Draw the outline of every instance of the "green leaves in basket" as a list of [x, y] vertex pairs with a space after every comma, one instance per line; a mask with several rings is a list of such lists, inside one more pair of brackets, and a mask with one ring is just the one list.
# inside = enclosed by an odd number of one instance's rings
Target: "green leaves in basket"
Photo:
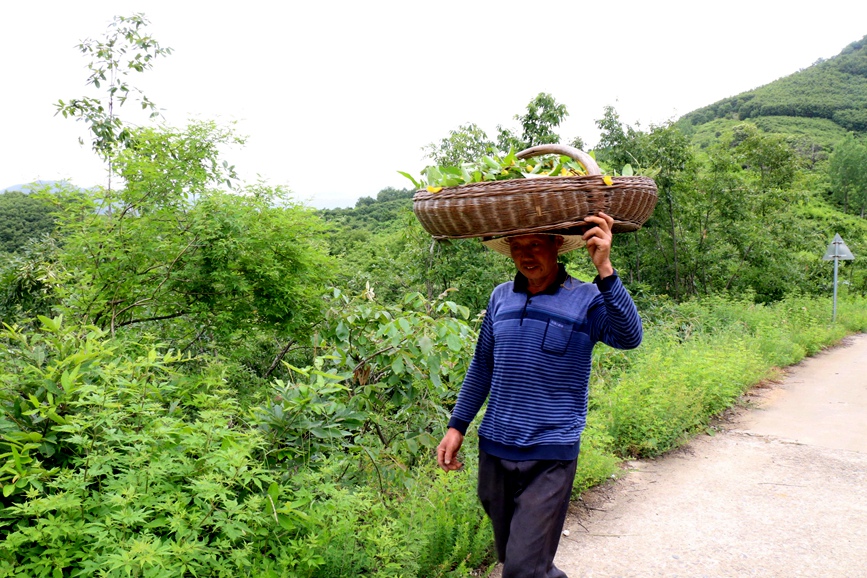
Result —
[[398, 173], [410, 180], [412, 181], [414, 188], [419, 189], [424, 188], [424, 184], [416, 180], [413, 176], [406, 172], [400, 171], [398, 171]]
[[416, 179], [406, 172], [397, 171], [402, 175], [411, 180], [416, 189], [425, 189], [434, 193], [446, 187], [452, 187], [464, 184], [522, 178], [530, 176], [573, 176], [586, 174], [586, 170], [581, 164], [567, 156], [559, 155], [546, 155], [524, 159], [516, 158], [515, 151], [511, 148], [505, 156], [497, 150], [474, 162], [463, 163], [459, 166], [429, 166], [422, 170], [421, 179]]

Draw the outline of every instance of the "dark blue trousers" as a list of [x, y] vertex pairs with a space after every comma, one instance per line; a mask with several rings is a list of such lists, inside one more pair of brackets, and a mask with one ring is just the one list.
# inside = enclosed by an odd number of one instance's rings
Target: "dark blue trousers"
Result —
[[529, 461], [514, 461], [497, 458], [480, 450], [478, 494], [484, 509], [491, 520], [499, 562], [504, 563], [502, 578], [567, 578], [566, 574], [555, 567], [553, 563], [567, 512], [578, 460], [564, 461], [545, 460]]

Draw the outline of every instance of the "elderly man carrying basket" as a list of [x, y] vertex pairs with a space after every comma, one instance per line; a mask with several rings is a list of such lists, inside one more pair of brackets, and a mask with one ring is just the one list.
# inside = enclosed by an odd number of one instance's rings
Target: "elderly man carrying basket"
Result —
[[[543, 232], [506, 235], [484, 241], [487, 246], [512, 258], [517, 269], [515, 280], [497, 286], [492, 292], [472, 360], [445, 434], [437, 449], [437, 462], [446, 472], [459, 469], [458, 453], [469, 425], [487, 399], [488, 405], [478, 430], [479, 442], [478, 496], [492, 523], [498, 557], [503, 564], [503, 578], [566, 578], [553, 564], [569, 503], [587, 411], [592, 348], [598, 341], [619, 349], [637, 348], [642, 338], [642, 324], [633, 302], [609, 260], [615, 219], [600, 210], [596, 214], [582, 215], [583, 235], [562, 235]], [[557, 261], [558, 255], [579, 247], [584, 243], [598, 274], [591, 284], [571, 277]]]

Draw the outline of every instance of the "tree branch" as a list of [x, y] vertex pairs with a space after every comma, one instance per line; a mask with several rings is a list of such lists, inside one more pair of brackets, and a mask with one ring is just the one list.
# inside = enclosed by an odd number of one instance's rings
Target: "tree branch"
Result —
[[286, 354], [290, 349], [293, 344], [295, 344], [295, 339], [290, 339], [287, 343], [285, 347], [280, 351], [271, 364], [267, 370], [264, 375], [265, 378], [269, 377], [271, 374], [277, 367]]
[[181, 317], [188, 314], [188, 311], [183, 311], [170, 314], [140, 319], [133, 319], [118, 324], [117, 327], [120, 327], [133, 324], [154, 321], [176, 318]]

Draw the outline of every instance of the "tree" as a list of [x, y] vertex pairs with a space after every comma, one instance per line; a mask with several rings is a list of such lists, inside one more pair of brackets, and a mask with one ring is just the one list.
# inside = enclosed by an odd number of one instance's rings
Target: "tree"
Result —
[[0, 252], [14, 253], [23, 247], [28, 239], [37, 238], [50, 232], [54, 226], [54, 220], [51, 214], [51, 205], [37, 197], [17, 191], [8, 191], [0, 195]]
[[752, 171], [752, 174], [758, 177], [757, 185], [760, 191], [767, 192], [773, 189], [785, 189], [791, 185], [798, 168], [798, 157], [785, 138], [779, 135], [761, 134], [755, 125], [745, 123], [734, 127], [731, 147], [736, 147], [740, 158], [745, 168]]
[[623, 124], [615, 108], [609, 105], [604, 107], [603, 118], [596, 120], [596, 124], [600, 131], [600, 139], [595, 149], [598, 162], [609, 164], [615, 171], [619, 171], [625, 164], [634, 165], [638, 167], [648, 167], [653, 163], [646, 156], [644, 138], [646, 134], [639, 129]]
[[32, 319], [38, 315], [51, 316], [56, 300], [54, 289], [59, 277], [59, 273], [56, 256], [58, 248], [53, 238], [46, 235], [39, 238], [27, 240], [17, 253], [10, 255], [0, 262], [0, 324], [12, 325], [24, 319]]
[[514, 275], [514, 265], [509, 259], [485, 247], [476, 239], [462, 239], [435, 241], [424, 230], [414, 217], [407, 225], [404, 235], [405, 245], [395, 260], [405, 272], [403, 276], [414, 284], [411, 288], [420, 291], [430, 299], [435, 299], [439, 294], [452, 290], [456, 291], [449, 298], [462, 305], [469, 307], [474, 314], [483, 310], [487, 306], [491, 291], [500, 283]]
[[392, 187], [386, 187], [378, 192], [376, 200], [381, 203], [397, 200], [407, 200], [412, 199], [415, 191], [408, 189], [396, 189]]
[[656, 170], [656, 180], [659, 191], [661, 208], [667, 222], [667, 232], [671, 255], [671, 268], [673, 275], [675, 299], [690, 290], [683, 286], [682, 265], [683, 256], [678, 254], [679, 246], [678, 214], [681, 210], [679, 199], [689, 185], [693, 174], [692, 162], [693, 158], [688, 139], [672, 123], [657, 127], [652, 127], [648, 136], [649, 158]]
[[540, 93], [528, 103], [526, 112], [522, 115], [515, 115], [514, 119], [519, 121], [521, 128], [521, 135], [517, 136], [512, 130], [497, 125], [498, 134], [497, 145], [502, 151], [511, 149], [520, 150], [542, 144], [560, 143], [560, 136], [554, 131], [568, 115], [566, 106], [558, 103], [552, 95], [547, 93]]
[[626, 133], [619, 116], [613, 106], [608, 105], [603, 108], [603, 117], [595, 121], [596, 126], [600, 131], [600, 138], [596, 149], [613, 149], [623, 145], [626, 141]]
[[132, 129], [128, 146], [118, 154], [114, 169], [127, 185], [117, 192], [100, 188], [76, 203], [69, 202], [58, 218], [65, 243], [58, 257], [66, 273], [62, 298], [67, 317], [74, 316], [114, 333], [125, 328], [154, 327], [181, 348], [190, 347], [201, 341], [222, 348], [237, 347], [237, 340], [253, 327], [271, 328], [284, 340], [291, 334], [299, 339], [316, 321], [321, 304], [320, 296], [330, 272], [324, 250], [313, 234], [322, 227], [312, 211], [291, 202], [285, 190], [260, 185], [244, 187], [236, 195], [223, 192], [216, 187], [232, 176], [232, 168], [219, 160], [219, 147], [236, 141], [232, 132], [210, 123], [196, 123], [184, 129]]
[[441, 140], [439, 144], [431, 143], [424, 147], [426, 154], [437, 166], [458, 166], [463, 162], [469, 162], [477, 160], [487, 153], [494, 145], [483, 130], [473, 123], [466, 123], [449, 132], [449, 136]]
[[864, 219], [867, 208], [867, 145], [855, 138], [854, 133], [848, 133], [845, 138], [836, 145], [829, 161], [829, 172], [833, 196], [843, 207], [843, 212], [848, 213], [851, 206], [860, 210], [860, 216]]
[[83, 121], [87, 124], [92, 136], [92, 148], [110, 167], [116, 154], [131, 144], [132, 138], [131, 129], [116, 115], [115, 106], [123, 106], [131, 97], [140, 103], [142, 109], [150, 112], [151, 119], [159, 115], [155, 103], [139, 90], [127, 82], [127, 76], [133, 71], [141, 73], [152, 68], [154, 59], [171, 54], [172, 48], [163, 47], [152, 37], [144, 33], [144, 29], [149, 23], [142, 13], [127, 17], [116, 16], [109, 26], [109, 30], [101, 40], [86, 39], [77, 46], [81, 53], [91, 58], [87, 68], [91, 71], [85, 83], [101, 90], [105, 83], [105, 95], [102, 99], [86, 96], [65, 102], [61, 100], [56, 104], [57, 114]]

